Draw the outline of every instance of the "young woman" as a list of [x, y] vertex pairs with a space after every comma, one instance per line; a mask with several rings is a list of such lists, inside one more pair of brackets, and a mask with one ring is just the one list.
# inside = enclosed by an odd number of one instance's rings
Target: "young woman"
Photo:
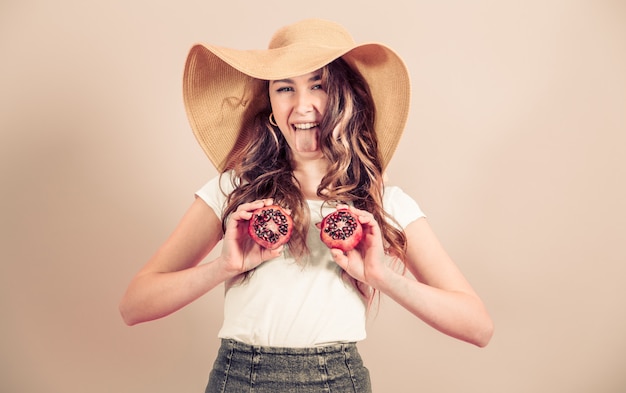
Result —
[[[492, 322], [479, 297], [441, 246], [416, 202], [397, 187], [383, 184], [384, 171], [403, 133], [409, 106], [409, 79], [404, 63], [391, 49], [378, 43], [356, 44], [342, 26], [324, 20], [305, 20], [277, 30], [267, 50], [242, 51], [210, 45], [195, 45], [189, 53], [184, 74], [184, 98], [190, 122], [198, 141], [220, 173], [197, 192], [195, 200], [171, 236], [133, 279], [119, 307], [127, 325], [161, 318], [188, 304], [222, 283], [226, 285], [224, 322], [219, 334], [222, 342], [206, 391], [211, 392], [265, 392], [297, 391], [371, 392], [369, 376], [354, 344], [364, 339], [367, 311], [378, 293], [384, 294], [439, 331], [481, 347], [488, 344], [493, 330]], [[256, 244], [248, 233], [248, 223], [257, 208], [280, 204], [293, 219], [293, 233], [288, 243], [272, 250]], [[320, 239], [319, 224], [324, 216], [343, 207], [355, 214], [363, 228], [363, 237], [355, 249], [346, 252], [326, 246]], [[222, 254], [214, 260], [200, 263], [221, 240]]]

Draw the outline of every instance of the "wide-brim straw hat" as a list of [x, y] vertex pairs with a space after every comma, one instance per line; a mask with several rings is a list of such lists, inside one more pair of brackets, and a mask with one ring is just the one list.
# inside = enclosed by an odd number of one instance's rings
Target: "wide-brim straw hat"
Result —
[[346, 29], [337, 23], [316, 19], [308, 19], [281, 28], [275, 33], [267, 50], [239, 50], [214, 45], [196, 44], [190, 49], [185, 66], [183, 82], [183, 96], [188, 117], [195, 136], [205, 153], [218, 171], [229, 169], [241, 156], [241, 149], [252, 136], [253, 117], [269, 105], [268, 95], [264, 81], [296, 77], [319, 69], [340, 57], [361, 74], [368, 83], [375, 106], [375, 126], [383, 167], [387, 166], [398, 144], [406, 123], [409, 110], [410, 92], [409, 74], [403, 61], [391, 48], [379, 43], [356, 43]]

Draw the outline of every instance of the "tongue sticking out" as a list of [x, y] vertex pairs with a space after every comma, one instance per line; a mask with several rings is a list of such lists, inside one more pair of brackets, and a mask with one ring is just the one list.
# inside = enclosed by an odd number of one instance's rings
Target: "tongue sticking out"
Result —
[[297, 151], [304, 152], [312, 152], [318, 150], [318, 127], [313, 127], [313, 128], [302, 130], [301, 129], [295, 130], [295, 146]]

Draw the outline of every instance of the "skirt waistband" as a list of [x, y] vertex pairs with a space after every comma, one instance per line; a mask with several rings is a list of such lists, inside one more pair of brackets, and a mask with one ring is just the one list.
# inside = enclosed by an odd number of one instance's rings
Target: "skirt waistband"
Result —
[[281, 347], [267, 346], [251, 345], [232, 339], [221, 339], [222, 347], [227, 347], [233, 350], [245, 353], [288, 355], [309, 355], [326, 354], [339, 353], [349, 351], [356, 349], [356, 342], [337, 343], [312, 347]]

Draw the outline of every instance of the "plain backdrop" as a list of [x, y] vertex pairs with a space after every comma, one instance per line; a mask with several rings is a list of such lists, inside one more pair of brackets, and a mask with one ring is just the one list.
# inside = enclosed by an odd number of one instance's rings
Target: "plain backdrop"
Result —
[[586, 393], [617, 393], [626, 391], [626, 249], [626, 3], [620, 0], [470, 1], [315, 1], [214, 2], [198, 0], [158, 1], [0, 0], [0, 391], [10, 393], [42, 391], [52, 393], [202, 392], [218, 345], [216, 335], [221, 323], [223, 288], [219, 288], [168, 318], [132, 327], [124, 326], [116, 307], [131, 277], [164, 241], [192, 201], [194, 192], [216, 173], [190, 132], [182, 101], [182, 70], [188, 49], [197, 41], [244, 49], [264, 49], [276, 28], [309, 17], [321, 17], [345, 24], [357, 42], [380, 41], [392, 47], [405, 59], [412, 78], [412, 108], [405, 134], [389, 168], [389, 179], [417, 199], [443, 243], [487, 304], [497, 328], [489, 347], [480, 349], [438, 333], [385, 297], [369, 328], [369, 336], [360, 346], [377, 392]]

